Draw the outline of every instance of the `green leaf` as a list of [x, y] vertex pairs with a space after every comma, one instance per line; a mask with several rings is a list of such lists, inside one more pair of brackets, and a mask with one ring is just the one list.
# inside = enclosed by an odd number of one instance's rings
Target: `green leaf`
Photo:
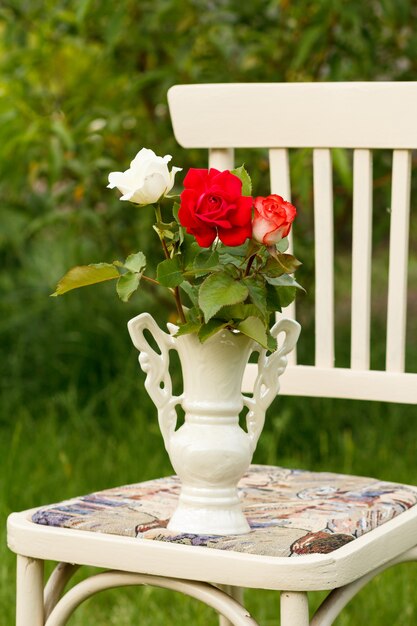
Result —
[[172, 288], [180, 285], [183, 281], [183, 277], [182, 273], [180, 269], [178, 257], [173, 257], [175, 258], [165, 260], [158, 264], [157, 269], [157, 279], [160, 284], [166, 287], [170, 287]]
[[195, 257], [203, 250], [197, 243], [194, 238], [187, 234], [186, 234], [183, 242], [181, 246], [181, 254], [183, 267], [187, 269], [192, 269]]
[[272, 352], [276, 350], [277, 348], [277, 338], [272, 336], [269, 330], [268, 329], [267, 335], [267, 339], [268, 349]]
[[244, 283], [248, 289], [249, 293], [249, 297], [252, 303], [258, 308], [262, 315], [267, 316], [266, 288], [265, 284], [262, 279], [258, 280], [251, 276], [249, 276], [244, 278]]
[[77, 266], [68, 271], [60, 280], [57, 285], [56, 289], [52, 296], [56, 296], [61, 295], [71, 290], [81, 287], [99, 283], [117, 278], [119, 278], [120, 274], [116, 267], [112, 264], [106, 263], [99, 263], [83, 266]]
[[185, 233], [186, 233], [185, 229], [181, 226], [180, 226], [176, 235], [174, 238], [174, 240], [179, 242], [179, 243], [181, 246], [185, 238]]
[[258, 342], [262, 346], [269, 349], [267, 332], [264, 323], [257, 317], [249, 317], [242, 321], [237, 327], [239, 331]]
[[157, 210], [157, 216], [159, 216], [155, 225], [153, 225], [153, 229], [157, 232], [160, 239], [166, 239], [171, 240], [178, 239], [178, 235], [179, 225], [177, 221], [165, 222], [161, 220], [160, 214], [160, 210]]
[[276, 289], [278, 293], [281, 305], [281, 307], [285, 307], [292, 303], [295, 300], [296, 296], [296, 288], [294, 287], [276, 287]]
[[240, 278], [241, 274], [235, 264], [231, 263], [226, 263], [223, 267], [223, 271], [232, 277], [232, 279], [236, 280]]
[[275, 258], [269, 257], [264, 267], [262, 267], [260, 271], [262, 275], [264, 275], [267, 281], [270, 277], [272, 279], [280, 276], [286, 273], [284, 268], [277, 262]]
[[229, 275], [225, 273], [215, 273], [207, 277], [200, 286], [199, 297], [199, 305], [204, 315], [205, 322], [207, 322], [224, 306], [240, 303], [244, 301], [248, 295], [248, 289], [244, 284], [236, 281]]
[[200, 326], [202, 322], [202, 314], [198, 306], [194, 306], [190, 308], [185, 310], [185, 314], [187, 322], [193, 322], [198, 323]]
[[178, 330], [175, 335], [177, 337], [188, 334], [194, 333], [198, 333], [201, 327], [201, 324], [197, 322], [191, 321], [188, 322], [179, 326]]
[[186, 281], [182, 281], [179, 286], [182, 290], [186, 293], [190, 300], [193, 305], [197, 305], [198, 303], [198, 288], [192, 285], [188, 282]]
[[161, 239], [167, 239], [174, 240], [175, 236], [178, 231], [178, 225], [175, 221], [170, 224], [166, 224], [159, 222], [155, 225], [153, 225], [153, 228]]
[[245, 264], [245, 257], [241, 256], [232, 255], [227, 252], [228, 253], [222, 253], [220, 256], [220, 260], [223, 265], [229, 265], [231, 264], [238, 268], [243, 268]]
[[[252, 247], [252, 240], [248, 240], [244, 243], [239, 246], [226, 246], [222, 243], [219, 249], [220, 256], [226, 255], [230, 255], [234, 257], [242, 257], [246, 258], [250, 254], [249, 247]], [[257, 248], [258, 246], [256, 243], [255, 245]]]
[[287, 274], [284, 274], [278, 277], [273, 277], [265, 276], [266, 281], [271, 285], [276, 286], [290, 287], [294, 287], [303, 291], [305, 290], [293, 277]]
[[258, 317], [265, 321], [264, 316], [256, 306], [252, 304], [236, 304], [222, 307], [216, 315], [216, 318], [221, 318], [224, 320], [243, 320], [246, 318], [251, 316]]
[[252, 186], [251, 179], [248, 173], [243, 165], [230, 171], [231, 173], [238, 177], [242, 183], [242, 196], [251, 196], [252, 192]]
[[219, 262], [219, 253], [210, 249], [203, 249], [195, 258], [193, 264], [194, 269], [201, 270], [205, 270], [212, 269], [218, 266]]
[[267, 302], [268, 310], [273, 311], [281, 311], [282, 307], [285, 307], [295, 300], [296, 294], [296, 288], [293, 286], [276, 286], [269, 284], [267, 286]]
[[286, 238], [281, 239], [276, 245], [277, 250], [282, 253], [286, 252], [289, 246], [289, 242], [288, 237], [284, 237]]
[[141, 274], [134, 272], [128, 272], [120, 276], [117, 282], [116, 289], [119, 297], [123, 302], [127, 302], [131, 296], [137, 289], [139, 285]]
[[215, 319], [211, 319], [210, 321], [202, 325], [198, 333], [198, 336], [201, 342], [203, 343], [208, 339], [219, 331], [227, 326], [228, 322], [223, 320]]
[[283, 274], [290, 274], [296, 271], [296, 269], [302, 264], [293, 255], [277, 253], [276, 255], [269, 257], [265, 265], [262, 269], [261, 272], [271, 277], [277, 277]]
[[295, 256], [290, 254], [284, 253], [279, 253], [277, 257], [279, 263], [286, 269], [286, 274], [290, 274], [296, 271], [302, 264]]
[[145, 269], [146, 265], [146, 259], [145, 255], [141, 252], [137, 252], [137, 253], [129, 255], [125, 261], [123, 265], [127, 269], [131, 272], [136, 272], [140, 273]]
[[174, 218], [177, 223], [180, 224], [179, 218], [178, 215], [180, 207], [180, 203], [176, 202], [174, 202], [172, 211], [173, 213]]
[[268, 310], [274, 312], [278, 311], [280, 312], [282, 308], [280, 299], [279, 294], [279, 288], [276, 287], [267, 283], [266, 287], [267, 297], [267, 306]]
[[213, 251], [210, 249], [203, 249], [199, 248], [200, 252], [194, 259], [191, 267], [189, 266], [185, 269], [184, 275], [187, 279], [191, 279], [200, 277], [214, 271], [218, 271], [222, 269], [219, 263], [219, 255], [217, 251]]

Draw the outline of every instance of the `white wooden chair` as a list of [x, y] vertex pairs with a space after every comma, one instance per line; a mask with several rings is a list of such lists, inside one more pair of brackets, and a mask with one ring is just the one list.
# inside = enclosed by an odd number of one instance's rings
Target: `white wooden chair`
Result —
[[[315, 366], [297, 365], [295, 353], [283, 378], [281, 393], [417, 404], [417, 373], [405, 373], [406, 307], [411, 161], [411, 150], [417, 147], [417, 83], [379, 83], [263, 84], [190, 85], [172, 87], [168, 96], [176, 139], [185, 148], [209, 148], [209, 165], [222, 169], [233, 167], [233, 148], [269, 148], [271, 191], [290, 199], [288, 148], [313, 147], [316, 287], [315, 314], [316, 347]], [[221, 624], [255, 624], [237, 600], [241, 599], [239, 588], [249, 587], [281, 590], [281, 626], [330, 626], [343, 607], [375, 574], [397, 563], [417, 559], [417, 506], [412, 506], [396, 517], [329, 553], [305, 554], [294, 558], [256, 554], [132, 538], [36, 524], [32, 520], [33, 511], [11, 514], [8, 523], [8, 546], [18, 555], [17, 584], [17, 626], [57, 626], [65, 624], [73, 610], [86, 598], [103, 589], [122, 585], [151, 584], [177, 590], [201, 600], [222, 613]], [[331, 147], [354, 149], [354, 167], [351, 361], [350, 368], [334, 368], [333, 243], [333, 215]], [[388, 312], [385, 371], [370, 371], [370, 296], [372, 204], [372, 149], [393, 148]], [[80, 564], [111, 569], [81, 582], [60, 598], [67, 581]], [[309, 622], [307, 591], [333, 590]], [[43, 561], [58, 561], [57, 566], [43, 593]], [[249, 392], [255, 374], [249, 365], [244, 389]]]

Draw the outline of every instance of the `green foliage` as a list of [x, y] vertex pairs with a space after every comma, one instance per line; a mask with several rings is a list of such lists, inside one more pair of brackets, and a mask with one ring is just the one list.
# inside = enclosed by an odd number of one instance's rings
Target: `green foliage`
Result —
[[249, 316], [241, 321], [238, 325], [238, 330], [244, 334], [258, 342], [261, 345], [266, 348], [270, 347], [269, 346], [268, 341], [268, 336], [265, 330], [265, 326], [259, 318], [255, 316]]
[[105, 263], [98, 263], [85, 266], [76, 266], [67, 272], [58, 283], [55, 292], [51, 295], [55, 296], [62, 295], [67, 292], [74, 289], [118, 278], [120, 275], [116, 268], [113, 264]]
[[269, 277], [274, 278], [286, 274], [290, 274], [296, 271], [301, 264], [299, 260], [292, 256], [294, 255], [277, 253], [269, 257], [262, 270], [261, 269], [262, 273], [267, 274]]
[[248, 290], [248, 293], [251, 303], [258, 308], [259, 313], [263, 318], [268, 320], [267, 304], [266, 299], [266, 285], [261, 277], [250, 276], [246, 276], [243, 280], [244, 284]]
[[[416, 3], [412, 0], [383, 0], [379, 2], [292, 1], [182, 0], [80, 0], [4, 0], [0, 7], [0, 260], [0, 341], [5, 355], [0, 364], [0, 516], [3, 521], [9, 512], [171, 472], [158, 431], [154, 409], [141, 393], [136, 354], [124, 330], [127, 320], [138, 312], [134, 296], [128, 304], [119, 303], [106, 283], [63, 299], [47, 297], [60, 276], [71, 266], [124, 257], [139, 249], [146, 253], [149, 271], [156, 272], [158, 241], [150, 236], [153, 213], [119, 202], [117, 193], [105, 189], [108, 171], [125, 169], [140, 146], [154, 147], [161, 154], [174, 154], [176, 165], [205, 167], [206, 152], [180, 149], [174, 140], [166, 102], [166, 90], [175, 83], [281, 81], [414, 80], [417, 74]], [[296, 467], [359, 473], [411, 483], [415, 482], [415, 408], [403, 406], [279, 397], [270, 409], [255, 461]], [[146, 589], [108, 593], [78, 609], [72, 621], [77, 626], [94, 621], [128, 626], [138, 618], [137, 592], [143, 594], [147, 609], [140, 614], [143, 625], [176, 622], [214, 625], [218, 619], [207, 609], [170, 593]], [[302, 363], [313, 362], [314, 271], [312, 240], [311, 149], [290, 151], [292, 200], [299, 211], [295, 225], [295, 252], [304, 262], [298, 272], [309, 293], [298, 300], [297, 315], [304, 328], [297, 352]], [[336, 280], [336, 364], [348, 364], [350, 264], [347, 252], [351, 239], [352, 159], [349, 150], [333, 151], [335, 187]], [[379, 576], [370, 593], [349, 603], [337, 624], [416, 624], [415, 572], [409, 567]], [[386, 269], [385, 246], [388, 241], [391, 155], [377, 150], [374, 161], [375, 223], [373, 286], [372, 367], [380, 370], [384, 362]], [[3, 539], [0, 543], [0, 604], [5, 625], [14, 620], [14, 558]], [[247, 603], [259, 623], [276, 623], [277, 594], [248, 590]], [[269, 171], [264, 150], [238, 150], [237, 159], [250, 165], [255, 189], [268, 191]], [[172, 309], [171, 299], [141, 280], [141, 304], [157, 316]], [[415, 352], [417, 311], [414, 297], [409, 300], [407, 363], [416, 372]], [[276, 311], [284, 286], [267, 284], [267, 305]], [[193, 305], [194, 287], [186, 282], [179, 287]], [[229, 249], [229, 262], [239, 267], [239, 260]], [[415, 260], [409, 283], [414, 285], [417, 276]], [[417, 232], [413, 215], [411, 233]]]
[[119, 277], [116, 288], [117, 293], [122, 301], [127, 302], [130, 298], [132, 294], [136, 291], [139, 285], [140, 279], [140, 274], [131, 272], [127, 272], [127, 273]]
[[158, 264], [157, 271], [157, 279], [162, 286], [169, 287], [175, 287], [179, 285], [183, 282], [183, 275], [182, 275], [178, 257], [173, 257], [175, 258], [165, 260]]
[[248, 295], [248, 290], [244, 285], [237, 281], [229, 274], [225, 272], [216, 272], [207, 277], [202, 284], [199, 293], [199, 305], [203, 313], [205, 322], [207, 322], [224, 306], [236, 304], [245, 300]]
[[221, 330], [225, 328], [228, 324], [228, 322], [221, 319], [214, 318], [209, 320], [206, 324], [201, 325], [198, 331], [198, 337], [202, 343]]
[[132, 272], [140, 273], [145, 269], [146, 265], [146, 259], [145, 255], [141, 252], [137, 252], [128, 256], [123, 265], [126, 269]]
[[101, 263], [91, 264], [84, 266], [77, 266], [69, 270], [59, 281], [53, 296], [62, 295], [74, 289], [99, 283], [115, 279], [117, 278], [116, 289], [117, 293], [122, 301], [127, 302], [139, 285], [142, 273], [146, 266], [146, 256], [141, 252], [129, 255], [123, 263], [119, 261], [115, 261], [111, 264], [107, 263]]
[[198, 276], [199, 274], [203, 275], [209, 271], [219, 269], [220, 256], [218, 250], [206, 249], [201, 250], [201, 247], [199, 251], [193, 261], [193, 273]]
[[[301, 264], [294, 256], [280, 251], [277, 245], [266, 246], [248, 238], [239, 246], [225, 246], [220, 239], [214, 241], [209, 248], [201, 248], [191, 236], [187, 235], [178, 217], [178, 205], [174, 201], [172, 209], [174, 222], [162, 222], [162, 208], [173, 199], [167, 196], [152, 206], [157, 219], [152, 229], [158, 234], [165, 259], [157, 264], [156, 278], [143, 275], [146, 265], [146, 256], [141, 252], [129, 255], [124, 263], [117, 261], [73, 268], [59, 282], [54, 295], [60, 295], [78, 287], [105, 281], [117, 277], [116, 291], [122, 301], [127, 302], [138, 287], [141, 279], [169, 289], [175, 300], [177, 311], [178, 337], [187, 333], [196, 333], [202, 343], [219, 330], [226, 328], [246, 334], [267, 349], [276, 350], [276, 341], [271, 334], [271, 314], [289, 304], [295, 299], [297, 283], [289, 274], [294, 273]], [[252, 191], [251, 178], [242, 165], [233, 171], [242, 182], [241, 194], [248, 194]], [[193, 305], [191, 310], [184, 309], [179, 286], [187, 295]], [[274, 295], [267, 300], [267, 285], [274, 288]], [[283, 243], [282, 249], [286, 249], [288, 241]], [[277, 304], [274, 310], [270, 304]], [[283, 282], [273, 283], [282, 278]]]
[[231, 173], [238, 177], [242, 183], [242, 196], [251, 196], [252, 192], [252, 184], [251, 179], [248, 173], [243, 165], [230, 171]]

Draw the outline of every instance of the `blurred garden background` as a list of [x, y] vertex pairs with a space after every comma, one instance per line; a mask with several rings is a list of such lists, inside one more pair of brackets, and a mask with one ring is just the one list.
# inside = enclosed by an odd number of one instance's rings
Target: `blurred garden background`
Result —
[[[151, 215], [117, 199], [119, 194], [106, 189], [108, 172], [125, 169], [140, 147], [150, 147], [161, 155], [172, 154], [175, 166], [205, 167], [207, 156], [204, 151], [179, 149], [172, 134], [166, 97], [167, 88], [176, 83], [270, 81], [415, 80], [417, 76], [417, 4], [412, 0], [315, 0], [250, 0], [45, 0], [1, 0], [0, 9], [0, 339], [2, 351], [0, 362], [0, 612], [4, 626], [14, 623], [14, 557], [5, 546], [5, 519], [12, 512], [116, 485], [144, 480], [171, 472], [158, 428], [154, 409], [142, 390], [143, 379], [125, 327], [128, 319], [145, 309], [164, 319], [166, 302], [156, 304], [148, 287], [125, 305], [116, 298], [113, 285], [99, 285], [53, 299], [49, 297], [61, 275], [72, 265], [120, 259], [141, 248], [153, 259], [156, 239], [149, 236]], [[272, 404], [255, 458], [256, 462], [369, 475], [410, 483], [417, 483], [416, 409], [400, 405], [281, 397]], [[107, 592], [86, 603], [70, 621], [71, 626], [191, 623], [203, 626], [217, 623], [214, 613], [195, 602], [163, 590], [135, 589]], [[312, 242], [311, 152], [307, 150], [291, 153], [293, 200], [299, 211], [295, 229], [295, 253], [304, 263], [297, 276], [308, 292], [299, 298], [298, 315], [304, 329], [298, 346], [301, 362], [313, 362], [314, 264]], [[333, 151], [335, 188], [337, 341], [336, 366], [349, 363], [352, 156], [348, 150]], [[335, 624], [408, 625], [417, 624], [417, 564], [384, 573], [371, 586], [371, 595], [355, 599]], [[375, 155], [374, 184], [375, 190], [372, 293], [372, 367], [383, 368], [384, 360], [391, 154], [380, 151]], [[412, 254], [409, 282], [407, 368], [417, 372], [417, 251], [416, 178], [414, 175], [410, 245]], [[248, 591], [247, 606], [263, 626], [278, 624], [278, 593]], [[246, 161], [258, 194], [268, 193], [268, 163], [265, 151], [237, 151], [237, 164]], [[316, 606], [323, 594], [312, 595], [311, 606]]]

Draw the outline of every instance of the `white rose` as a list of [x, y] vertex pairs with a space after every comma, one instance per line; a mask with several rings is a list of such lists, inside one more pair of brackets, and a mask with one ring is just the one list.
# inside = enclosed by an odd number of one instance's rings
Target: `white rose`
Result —
[[162, 197], [169, 193], [173, 186], [176, 172], [181, 171], [182, 168], [173, 167], [170, 173], [167, 163], [173, 158], [169, 155], [160, 158], [150, 149], [142, 148], [131, 163], [129, 169], [124, 172], [114, 172], [110, 173], [108, 178], [109, 182], [108, 187], [112, 189], [116, 186], [122, 193], [121, 201], [129, 201], [141, 205], [146, 205], [156, 203]]

